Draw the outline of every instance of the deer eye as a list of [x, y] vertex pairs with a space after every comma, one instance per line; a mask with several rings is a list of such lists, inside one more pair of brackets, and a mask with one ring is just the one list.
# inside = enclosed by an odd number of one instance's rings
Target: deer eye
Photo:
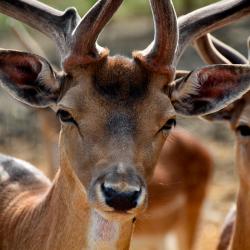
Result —
[[76, 125], [77, 125], [77, 123], [74, 119], [69, 112], [61, 109], [60, 108], [57, 112], [57, 114], [56, 114], [59, 119], [62, 123], [72, 123]]
[[169, 119], [161, 129], [160, 131], [162, 131], [164, 135], [168, 135], [168, 134], [172, 128], [173, 127], [177, 126], [176, 125], [176, 120], [172, 118], [170, 119]]
[[250, 136], [250, 127], [246, 125], [240, 125], [236, 128], [236, 132], [242, 136], [244, 137], [249, 136]]

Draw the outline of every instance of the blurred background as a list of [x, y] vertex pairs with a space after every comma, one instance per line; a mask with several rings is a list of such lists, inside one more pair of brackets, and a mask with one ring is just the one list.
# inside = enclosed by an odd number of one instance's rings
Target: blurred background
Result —
[[[188, 130], [206, 146], [213, 156], [215, 164], [213, 177], [209, 188], [208, 197], [204, 209], [203, 218], [197, 244], [197, 249], [213, 249], [217, 241], [220, 228], [225, 215], [230, 207], [234, 202], [237, 190], [237, 178], [234, 168], [234, 136], [226, 124], [214, 124], [193, 118], [184, 118], [178, 117], [178, 125]], [[19, 103], [11, 98], [1, 88], [0, 93], [0, 152], [16, 156], [31, 162], [36, 165], [48, 174], [48, 167], [49, 163], [48, 154], [44, 145], [45, 140], [40, 128], [44, 121], [36, 110]], [[144, 0], [126, 0], [123, 5], [102, 33], [100, 39], [100, 44], [109, 47], [112, 55], [118, 53], [129, 56], [134, 49], [143, 49], [150, 43], [153, 37], [153, 24], [148, 1]], [[247, 56], [247, 48], [246, 43], [249, 33], [250, 17], [219, 30], [214, 33], [215, 36], [238, 50], [242, 53]], [[0, 48], [26, 50], [14, 32], [13, 27], [19, 30], [23, 27], [17, 22], [0, 14]], [[39, 43], [50, 62], [56, 65], [58, 64], [58, 56], [54, 45], [51, 41], [41, 34], [27, 27], [25, 27], [34, 39]], [[44, 0], [43, 2], [62, 10], [70, 6], [76, 6], [81, 16], [97, 1], [93, 0]], [[178, 16], [190, 12], [190, 11], [217, 1], [211, 0], [173, 0]], [[191, 70], [203, 64], [193, 48], [189, 47], [180, 61], [178, 68]], [[52, 133], [47, 136], [54, 141], [58, 139]], [[51, 131], [47, 126], [47, 132]]]

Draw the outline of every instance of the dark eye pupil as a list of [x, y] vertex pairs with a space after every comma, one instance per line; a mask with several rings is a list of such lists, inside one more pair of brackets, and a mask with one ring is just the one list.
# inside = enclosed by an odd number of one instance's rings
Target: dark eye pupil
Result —
[[250, 136], [250, 127], [246, 125], [241, 125], [237, 128], [237, 132], [238, 132], [243, 136]]
[[176, 120], [175, 119], [171, 119], [169, 120], [168, 120], [164, 127], [164, 129], [171, 129], [171, 128], [176, 126]]
[[167, 131], [171, 130], [172, 127], [176, 126], [176, 120], [174, 119], [169, 119], [166, 123], [161, 130], [163, 131]]
[[64, 110], [59, 110], [57, 113], [57, 115], [62, 122], [70, 122], [76, 124], [75, 120], [73, 118], [70, 114], [70, 113]]

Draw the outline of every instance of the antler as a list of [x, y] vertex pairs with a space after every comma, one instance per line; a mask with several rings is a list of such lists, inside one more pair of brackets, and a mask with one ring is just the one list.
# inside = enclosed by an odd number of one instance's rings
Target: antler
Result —
[[185, 15], [178, 18], [178, 23], [180, 35], [178, 49], [177, 53], [176, 62], [177, 63], [186, 47], [194, 40], [211, 31], [226, 25], [246, 15], [250, 14], [250, 0], [224, 0], [197, 10]]
[[177, 46], [178, 40], [178, 35], [177, 20], [175, 11], [171, 0], [150, 0], [151, 6], [152, 11], [154, 19], [154, 27], [155, 31], [154, 40], [145, 50], [141, 51], [137, 51], [133, 53], [133, 56], [141, 61], [147, 67], [154, 71], [158, 71], [166, 72], [173, 71], [172, 66], [173, 61]]
[[218, 51], [215, 47], [210, 34], [208, 34], [199, 38], [195, 41], [195, 45], [196, 49], [203, 60], [204, 61], [209, 64], [231, 64], [231, 62]]
[[76, 28], [73, 33], [73, 40], [70, 53], [64, 64], [65, 67], [70, 67], [71, 64], [86, 63], [97, 60], [108, 54], [108, 50], [101, 47], [96, 43], [98, 36], [103, 28], [108, 22], [124, 0], [101, 0], [96, 3], [84, 17]]
[[[124, 0], [99, 0], [85, 16], [81, 21], [79, 16], [74, 8], [70, 8], [62, 12], [34, 0], [0, 0], [0, 11], [5, 14], [17, 19], [44, 33], [55, 41], [59, 49], [66, 72], [72, 65], [92, 62], [100, 59], [108, 55], [108, 50], [101, 47], [96, 43], [99, 34], [103, 28]], [[178, 18], [178, 28], [175, 11], [171, 0], [150, 0], [152, 12], [154, 17], [155, 31], [154, 41], [145, 50], [133, 53], [134, 57], [139, 60], [147, 67], [151, 70], [168, 74], [171, 78], [174, 74], [174, 69], [181, 55], [189, 43], [210, 31], [225, 25], [233, 21], [250, 13], [250, 0], [224, 0], [200, 9]], [[180, 36], [177, 54], [176, 49], [178, 42], [178, 29], [179, 27]], [[215, 41], [214, 45], [218, 47], [221, 45]]]
[[99, 0], [84, 17], [82, 21], [74, 8], [70, 8], [62, 12], [48, 6], [35, 0], [0, 0], [0, 12], [16, 19], [40, 31], [55, 41], [58, 47], [63, 61], [66, 68], [72, 64], [83, 63], [87, 63], [93, 60], [96, 60], [103, 56], [108, 54], [108, 52], [96, 44], [97, 38], [102, 29], [112, 16], [121, 4], [123, 0]]
[[59, 49], [62, 59], [68, 52], [68, 46], [70, 42], [70, 37], [80, 18], [77, 12], [74, 8], [70, 8], [62, 12], [57, 10], [37, 1], [25, 0], [0, 0], [0, 12], [16, 19], [36, 29], [43, 33], [54, 41]]
[[209, 34], [205, 34], [207, 35], [203, 36], [196, 40], [195, 45], [195, 46], [203, 60], [207, 63], [210, 64], [247, 64], [248, 60], [240, 53], [234, 49]]

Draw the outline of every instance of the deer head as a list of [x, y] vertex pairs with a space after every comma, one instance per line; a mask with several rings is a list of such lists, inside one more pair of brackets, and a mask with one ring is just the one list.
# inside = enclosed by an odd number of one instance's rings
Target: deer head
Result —
[[[60, 168], [67, 174], [74, 173], [86, 189], [90, 205], [110, 219], [117, 216], [134, 217], [145, 208], [147, 201], [147, 182], [151, 177], [159, 154], [165, 140], [175, 123], [176, 113], [187, 115], [201, 115], [213, 112], [224, 107], [247, 91], [250, 81], [250, 66], [215, 65], [197, 69], [185, 77], [174, 81], [178, 58], [187, 44], [184, 36], [178, 44], [179, 28], [183, 33], [183, 20], [178, 26], [175, 12], [171, 0], [150, 1], [154, 18], [155, 30], [154, 40], [145, 50], [134, 52], [132, 59], [119, 56], [109, 56], [109, 51], [97, 44], [98, 35], [121, 4], [123, 0], [99, 0], [81, 20], [74, 9], [70, 8], [63, 13], [38, 2], [29, 0], [15, 1], [6, 0], [0, 2], [0, 11], [30, 25], [49, 36], [55, 41], [61, 55], [62, 71], [57, 73], [44, 58], [33, 54], [6, 50], [0, 50], [0, 78], [2, 86], [15, 98], [24, 103], [36, 107], [51, 107], [56, 113], [61, 122], [60, 144]], [[186, 27], [191, 31], [190, 38], [208, 29], [195, 27], [192, 21]], [[229, 22], [228, 14], [213, 20], [221, 25], [220, 20], [225, 19]], [[230, 9], [240, 11], [230, 2], [223, 11]], [[218, 10], [214, 5], [212, 14]], [[210, 24], [210, 29], [214, 28], [215, 24]]]

